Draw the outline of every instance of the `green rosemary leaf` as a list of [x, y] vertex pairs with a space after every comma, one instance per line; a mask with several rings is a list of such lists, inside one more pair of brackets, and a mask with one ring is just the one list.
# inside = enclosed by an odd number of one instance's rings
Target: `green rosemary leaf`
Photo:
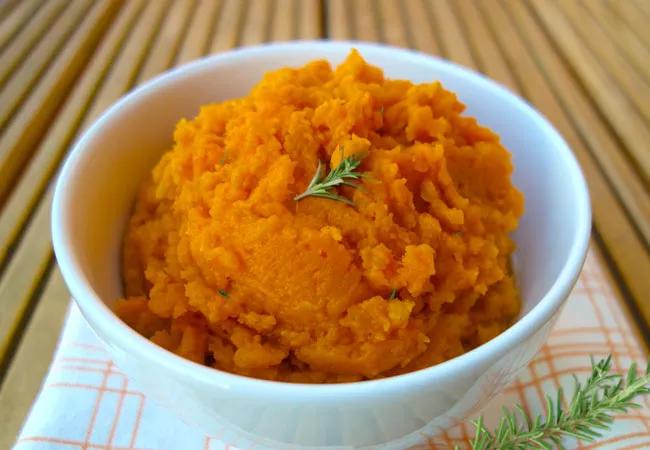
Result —
[[538, 448], [546, 450], [551, 450], [552, 448], [553, 447], [549, 444], [545, 442], [538, 439], [532, 439], [531, 437], [531, 443], [536, 445]]
[[585, 442], [592, 442], [602, 437], [602, 432], [610, 428], [615, 418], [613, 414], [624, 413], [640, 405], [633, 399], [650, 393], [650, 361], [641, 375], [637, 371], [637, 367], [634, 363], [624, 376], [611, 373], [612, 360], [611, 355], [599, 361], [592, 360], [592, 372], [585, 382], [581, 383], [574, 376], [574, 390], [568, 408], [564, 409], [563, 393], [561, 389], [553, 396], [546, 396], [546, 414], [530, 417], [519, 404], [512, 410], [503, 407], [503, 415], [493, 431], [486, 428], [482, 416], [472, 423], [475, 428], [475, 437], [470, 443], [473, 450], [513, 450], [534, 448], [541, 449], [559, 448], [563, 450], [562, 438], [569, 437]]
[[545, 398], [546, 402], [546, 422], [551, 425], [555, 425], [556, 424], [555, 417], [555, 410], [550, 396], [546, 394]]
[[219, 295], [220, 295], [224, 298], [229, 298], [229, 294], [226, 290], [222, 289], [218, 289], [217, 291]]
[[[339, 186], [346, 186], [359, 189], [359, 185], [353, 182], [364, 178], [364, 174], [356, 171], [365, 155], [363, 154], [353, 154], [341, 160], [341, 162], [326, 175], [324, 177], [322, 164], [319, 160], [316, 171], [309, 184], [304, 192], [294, 197], [294, 201], [298, 201], [309, 196], [324, 198], [342, 202], [354, 206], [354, 204], [351, 200], [336, 193], [334, 189]], [[340, 152], [344, 153], [342, 147]]]
[[634, 383], [637, 377], [637, 367], [636, 363], [633, 362], [630, 366], [629, 370], [628, 370], [626, 378], [626, 382], [628, 385]]
[[526, 414], [525, 410], [521, 404], [517, 403], [515, 407], [519, 415], [524, 418], [524, 419], [526, 423], [526, 430], [530, 432], [533, 428], [533, 422], [531, 418]]

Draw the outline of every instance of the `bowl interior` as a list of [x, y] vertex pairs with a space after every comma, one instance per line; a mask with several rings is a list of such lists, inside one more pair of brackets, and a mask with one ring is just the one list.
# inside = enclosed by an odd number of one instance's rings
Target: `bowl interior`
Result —
[[579, 171], [564, 142], [543, 119], [518, 98], [481, 76], [446, 62], [414, 53], [372, 45], [356, 44], [304, 43], [271, 46], [241, 51], [196, 62], [157, 79], [131, 94], [113, 107], [94, 125], [80, 142], [67, 163], [66, 183], [60, 187], [61, 222], [67, 241], [66, 250], [76, 262], [87, 282], [102, 301], [109, 304], [121, 295], [120, 252], [123, 230], [138, 187], [164, 150], [170, 147], [175, 123], [182, 117], [194, 117], [200, 105], [245, 95], [265, 72], [284, 66], [297, 66], [317, 58], [325, 58], [336, 64], [343, 60], [352, 46], [357, 47], [368, 61], [383, 68], [388, 77], [409, 79], [415, 82], [441, 81], [449, 89], [455, 91], [467, 106], [467, 113], [497, 132], [513, 155], [515, 167], [514, 183], [526, 196], [526, 211], [514, 236], [518, 246], [514, 262], [523, 301], [522, 315], [531, 310], [552, 286], [568, 259], [576, 240], [584, 233], [584, 223], [589, 214], [584, 197], [584, 185]]

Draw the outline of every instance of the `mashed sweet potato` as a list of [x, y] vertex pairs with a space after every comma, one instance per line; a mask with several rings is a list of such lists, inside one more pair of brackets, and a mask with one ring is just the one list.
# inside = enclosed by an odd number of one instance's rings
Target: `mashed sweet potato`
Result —
[[[298, 69], [287, 68], [268, 73], [247, 97], [203, 106], [196, 118], [177, 123], [173, 148], [165, 153], [140, 191], [124, 240], [123, 269], [126, 297], [116, 302], [116, 311], [131, 327], [161, 346], [194, 361], [227, 371], [259, 378], [300, 382], [336, 382], [377, 378], [419, 369], [447, 360], [485, 342], [504, 330], [518, 313], [520, 302], [508, 259], [515, 246], [507, 234], [515, 229], [523, 209], [523, 195], [511, 185], [512, 158], [494, 133], [463, 114], [464, 105], [438, 82], [416, 85], [406, 81], [385, 79], [381, 70], [366, 63], [355, 50], [335, 71], [324, 61], [316, 61]], [[338, 186], [337, 193], [353, 201], [354, 205], [325, 198], [307, 197], [297, 202], [293, 198], [304, 191], [321, 160], [326, 173], [344, 158], [357, 153], [364, 155], [359, 171], [365, 173], [359, 189]]]

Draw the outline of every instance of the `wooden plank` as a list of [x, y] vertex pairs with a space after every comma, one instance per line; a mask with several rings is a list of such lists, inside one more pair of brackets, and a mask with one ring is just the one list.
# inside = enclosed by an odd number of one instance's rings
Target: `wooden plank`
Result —
[[43, 204], [36, 212], [32, 223], [24, 236], [17, 250], [16, 255], [9, 263], [0, 280], [0, 299], [2, 307], [2, 314], [0, 314], [0, 367], [4, 366], [14, 339], [20, 328], [33, 296], [40, 281], [44, 275], [52, 257], [49, 222], [50, 216], [50, 205]]
[[512, 21], [517, 24], [521, 30], [527, 30], [520, 33], [531, 50], [556, 97], [571, 118], [574, 127], [579, 133], [612, 189], [616, 193], [645, 242], [650, 242], [650, 198], [645, 187], [621, 149], [620, 145], [603, 120], [594, 110], [588, 95], [570, 73], [541, 31], [536, 25], [533, 17], [520, 1], [508, 0], [506, 9], [513, 17]]
[[42, 296], [46, 301], [40, 301], [37, 305], [31, 319], [23, 331], [24, 336], [16, 350], [15, 355], [0, 388], [0, 421], [3, 431], [0, 435], [0, 448], [7, 449], [11, 448], [27, 414], [40, 389], [42, 383], [48, 371], [52, 355], [58, 343], [57, 338], [60, 334], [70, 299], [67, 289], [57, 268], [49, 277]]
[[[34, 156], [7, 201], [6, 206], [0, 215], [0, 268], [11, 247], [16, 241], [38, 200], [45, 190], [57, 166], [78, 130], [83, 116], [89, 107], [102, 81], [108, 72], [135, 22], [143, 6], [142, 0], [138, 1], [129, 1], [119, 13], [80, 79], [71, 95], [66, 101], [47, 133], [39, 144]], [[79, 29], [83, 32], [85, 27], [100, 28], [101, 23], [94, 24], [91, 19], [90, 25], [84, 25]]]
[[339, 40], [350, 39], [354, 37], [352, 14], [349, 13], [350, 2], [343, 0], [330, 0], [326, 3], [327, 23], [327, 30], [325, 30], [329, 38]]
[[74, 0], [57, 19], [39, 42], [28, 54], [24, 55], [21, 65], [3, 86], [0, 92], [0, 130], [6, 125], [13, 116], [15, 111], [31, 90], [37, 81], [75, 30], [84, 15], [91, 5], [90, 0]]
[[[63, 33], [63, 23], [56, 36], [47, 36], [53, 43], [58, 39], [60, 44], [65, 43], [64, 49], [36, 87], [29, 86], [33, 91], [17, 114], [12, 112], [13, 119], [0, 139], [0, 206], [12, 188], [15, 180], [32, 154], [34, 149], [40, 138], [50, 125], [52, 119], [61, 103], [68, 94], [69, 89], [81, 72], [118, 6], [116, 1], [95, 2], [90, 13], [82, 21], [82, 16], [86, 13], [86, 9], [92, 2], [78, 2], [80, 8], [70, 9], [71, 14], [60, 17], [74, 34], [70, 36]], [[0, 104], [0, 110], [6, 105], [5, 92], [9, 99], [21, 83], [29, 78], [29, 73], [22, 74], [23, 68], [29, 68], [48, 57], [48, 47], [43, 48], [39, 45], [38, 50], [32, 53], [34, 60], [30, 57], [18, 72], [17, 84], [9, 83], [14, 88], [3, 91], [0, 96], [3, 100]]]
[[222, 0], [223, 3], [221, 12], [219, 16], [210, 48], [210, 53], [215, 53], [230, 49], [236, 45], [244, 17], [243, 3], [238, 0]]
[[377, 4], [372, 0], [358, 0], [351, 3], [351, 8], [353, 12], [355, 39], [370, 41], [378, 41], [380, 38], [380, 26], [378, 22], [375, 8]]
[[508, 18], [500, 2], [491, 2], [489, 7], [479, 3], [483, 15], [488, 18], [495, 33], [498, 43], [523, 90], [532, 103], [552, 121], [568, 142], [576, 155], [589, 182], [594, 219], [597, 228], [605, 240], [607, 253], [612, 257], [630, 293], [639, 305], [646, 319], [650, 322], [650, 305], [645, 299], [650, 298], [650, 286], [647, 276], [650, 271], [650, 257], [631, 224], [626, 219], [625, 212], [608, 184], [579, 134], [574, 128], [570, 119], [543, 77], [535, 61], [517, 33], [516, 26]]
[[139, 84], [159, 74], [171, 66], [187, 31], [191, 15], [196, 5], [196, 0], [176, 0], [167, 14], [159, 34], [154, 38], [155, 44], [145, 60], [145, 63], [138, 77], [136, 84]]
[[434, 55], [441, 55], [440, 44], [431, 24], [428, 19], [428, 15], [424, 4], [424, 0], [413, 0], [404, 2], [405, 18], [406, 23], [409, 24], [407, 32], [412, 46], [417, 49], [423, 52]]
[[324, 37], [323, 32], [321, 29], [321, 4], [320, 0], [298, 0], [298, 37], [302, 39], [316, 39]]
[[165, 14], [169, 9], [170, 0], [158, 0], [153, 2], [145, 1], [145, 8], [138, 20], [136, 25], [117, 58], [113, 62], [113, 67], [106, 80], [101, 87], [93, 104], [86, 115], [80, 129], [86, 129], [94, 120], [132, 87], [151, 48], [154, 37], [160, 28]]
[[18, 3], [17, 0], [6, 0], [2, 2], [0, 2], [0, 21], [4, 20], [6, 17], [16, 5]]
[[270, 33], [270, 22], [272, 2], [269, 0], [257, 0], [253, 2], [247, 0], [243, 6], [244, 16], [242, 32], [240, 38], [236, 41], [236, 45], [241, 46], [245, 46], [258, 44], [268, 40]]
[[66, 4], [66, 0], [52, 0], [47, 2], [41, 7], [36, 9], [35, 13], [16, 37], [3, 50], [0, 54], [0, 62], [0, 87], [5, 83], [10, 74], [19, 66], [24, 58], [39, 41], [42, 35], [50, 29], [51, 25], [65, 8]]
[[625, 145], [626, 150], [638, 166], [645, 183], [650, 182], [650, 154], [647, 150], [650, 139], [650, 132], [635, 109], [610, 79], [608, 75], [590, 53], [581, 39], [575, 32], [567, 20], [557, 8], [554, 2], [548, 2], [537, 0], [530, 0], [530, 4], [543, 24], [548, 34], [552, 36], [556, 44], [562, 51], [565, 57], [565, 61], [572, 66], [592, 96], [602, 113], [608, 120]]
[[269, 39], [275, 41], [286, 41], [299, 38], [304, 39], [316, 39], [321, 37], [322, 33], [320, 29], [320, 4], [318, 0], [274, 0], [273, 3]]
[[634, 4], [626, 0], [605, 0], [605, 4], [613, 14], [621, 18], [625, 22], [626, 22], [632, 32], [637, 34], [642, 42], [649, 43], [650, 41], [650, 29], [643, 14], [640, 15]]
[[497, 46], [493, 36], [488, 28], [484, 18], [480, 15], [475, 3], [473, 0], [458, 0], [454, 3], [458, 10], [458, 14], [464, 24], [463, 27], [466, 31], [470, 47], [475, 48], [476, 62], [477, 68], [488, 76], [500, 82], [514, 92], [518, 92], [519, 88], [500, 51]]
[[[52, 256], [50, 241], [49, 220], [53, 190], [51, 186], [36, 208], [32, 220], [28, 225], [0, 281], [0, 298], [3, 302], [3, 313], [0, 317], [0, 358], [5, 358], [18, 327], [27, 309], [32, 292], [43, 274], [43, 270]], [[138, 23], [119, 56], [114, 62], [113, 68], [84, 120], [83, 129], [131, 86], [141, 66], [152, 39], [160, 25], [164, 12], [168, 9], [167, 1], [146, 2], [145, 9]]]
[[[607, 8], [605, 3], [600, 1], [583, 1], [581, 3], [601, 26], [609, 39], [612, 39], [634, 67], [636, 71], [644, 77], [646, 81], [650, 81], [650, 50], [629, 27], [621, 18], [614, 14]], [[650, 39], [646, 44], [650, 44]]]
[[33, 15], [35, 10], [41, 5], [42, 0], [24, 0], [17, 3], [11, 10], [7, 11], [0, 24], [0, 55], [8, 43]]
[[190, 23], [187, 37], [183, 42], [177, 60], [178, 64], [185, 63], [205, 55], [208, 50], [212, 36], [212, 32], [215, 25], [221, 4], [221, 0], [199, 0]]
[[433, 26], [439, 29], [439, 34], [441, 42], [441, 47], [446, 57], [453, 61], [471, 68], [474, 64], [472, 55], [466, 39], [462, 32], [461, 25], [456, 16], [451, 9], [451, 3], [446, 1], [428, 0]]
[[582, 39], [586, 47], [591, 50], [593, 56], [607, 71], [614, 83], [644, 118], [646, 122], [650, 121], [650, 103], [644, 93], [650, 88], [635, 69], [628, 61], [605, 33], [597, 21], [580, 6], [582, 5], [574, 0], [564, 0], [557, 3]]
[[275, 41], [287, 41], [296, 38], [298, 34], [297, 30], [298, 20], [298, 9], [301, 4], [293, 0], [275, 0], [273, 3], [271, 22], [270, 38]]
[[411, 47], [406, 30], [409, 26], [404, 16], [404, 12], [397, 0], [378, 0], [377, 7], [379, 13], [381, 25], [381, 35], [382, 41], [395, 46], [404, 47]]
[[647, 0], [630, 0], [630, 2], [634, 4], [637, 8], [641, 14], [639, 14], [645, 17], [646, 25], [650, 19], [650, 5]]

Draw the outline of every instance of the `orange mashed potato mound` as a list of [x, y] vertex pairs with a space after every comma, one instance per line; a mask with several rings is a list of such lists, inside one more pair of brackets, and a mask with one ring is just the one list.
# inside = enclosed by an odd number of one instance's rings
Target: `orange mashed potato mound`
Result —
[[[195, 119], [179, 121], [174, 134], [174, 145], [162, 157], [139, 193], [123, 244], [123, 270], [126, 298], [116, 301], [116, 313], [133, 328], [157, 344], [187, 359], [222, 370], [253, 377], [294, 382], [340, 382], [378, 378], [425, 368], [463, 353], [503, 332], [517, 315], [521, 304], [508, 260], [515, 247], [509, 236], [523, 211], [523, 196], [509, 181], [513, 170], [510, 154], [492, 131], [463, 116], [464, 105], [438, 82], [417, 85], [408, 81], [386, 79], [380, 69], [367, 64], [355, 50], [334, 70], [326, 61], [314, 61], [299, 69], [287, 68], [268, 73], [247, 97], [203, 106]], [[357, 153], [364, 154], [359, 170], [365, 174], [358, 189], [337, 186], [335, 192], [355, 202], [352, 206], [340, 201], [310, 196], [295, 202], [311, 181], [320, 160], [326, 174], [344, 158]]]

